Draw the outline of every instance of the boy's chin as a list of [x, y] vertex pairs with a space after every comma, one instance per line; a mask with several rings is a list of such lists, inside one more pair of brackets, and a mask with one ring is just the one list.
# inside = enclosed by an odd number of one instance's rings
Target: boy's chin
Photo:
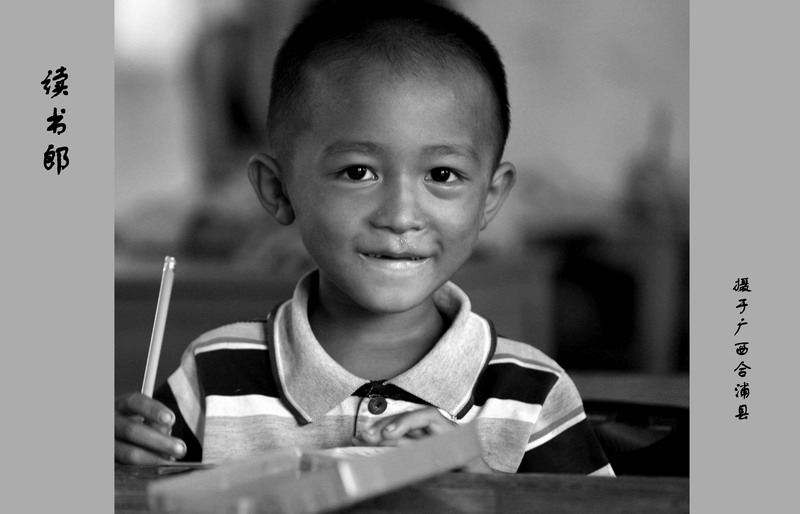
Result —
[[332, 310], [342, 312], [341, 308], [348, 309], [354, 309], [353, 315], [360, 316], [368, 313], [372, 315], [392, 315], [406, 313], [420, 309], [433, 307], [432, 296], [441, 284], [437, 285], [437, 277], [432, 277], [425, 275], [398, 278], [390, 276], [358, 276], [350, 275], [337, 277], [337, 281], [329, 281], [330, 288], [325, 288], [330, 294], [323, 294], [319, 300], [336, 302], [340, 307]]
[[406, 313], [422, 307], [428, 303], [434, 292], [422, 291], [390, 291], [384, 292], [373, 290], [362, 295], [357, 299], [357, 303], [370, 312], [374, 314], [379, 314], [388, 315]]

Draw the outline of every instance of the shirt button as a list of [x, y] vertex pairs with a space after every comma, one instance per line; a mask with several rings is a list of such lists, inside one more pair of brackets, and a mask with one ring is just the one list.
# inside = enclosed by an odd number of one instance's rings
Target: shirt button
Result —
[[376, 415], [381, 414], [386, 410], [387, 404], [386, 399], [380, 396], [375, 397], [371, 398], [368, 404], [368, 408], [369, 412]]

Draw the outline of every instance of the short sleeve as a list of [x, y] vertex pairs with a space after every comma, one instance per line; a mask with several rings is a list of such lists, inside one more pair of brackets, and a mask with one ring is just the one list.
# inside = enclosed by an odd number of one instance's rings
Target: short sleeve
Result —
[[614, 476], [611, 466], [586, 416], [580, 396], [573, 382], [566, 373], [562, 372], [542, 405], [542, 410], [533, 428], [518, 472], [567, 473]]

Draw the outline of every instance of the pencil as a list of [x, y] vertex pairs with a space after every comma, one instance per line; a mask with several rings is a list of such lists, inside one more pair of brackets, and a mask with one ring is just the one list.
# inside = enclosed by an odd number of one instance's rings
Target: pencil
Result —
[[151, 398], [154, 388], [164, 331], [169, 305], [176, 261], [172, 256], [166, 256], [164, 263], [154, 322], [141, 393]]

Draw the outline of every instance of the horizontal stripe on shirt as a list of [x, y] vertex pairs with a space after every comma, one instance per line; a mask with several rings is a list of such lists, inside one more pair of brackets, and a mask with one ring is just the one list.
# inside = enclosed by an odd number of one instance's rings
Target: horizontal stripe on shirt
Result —
[[499, 363], [490, 362], [480, 379], [475, 390], [475, 405], [482, 405], [490, 398], [505, 399], [534, 404], [542, 404], [559, 377], [552, 370], [545, 371], [522, 366], [512, 361], [503, 361]]

